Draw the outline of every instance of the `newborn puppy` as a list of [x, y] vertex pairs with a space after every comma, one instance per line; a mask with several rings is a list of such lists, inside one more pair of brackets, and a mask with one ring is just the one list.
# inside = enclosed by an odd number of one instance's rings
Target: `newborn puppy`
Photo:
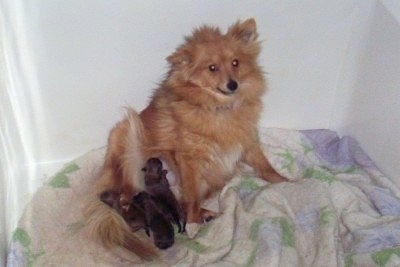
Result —
[[150, 158], [147, 162], [145, 167], [141, 170], [145, 171], [145, 179], [146, 190], [153, 198], [156, 203], [161, 207], [164, 214], [169, 220], [178, 226], [178, 232], [181, 233], [185, 231], [185, 226], [186, 222], [185, 217], [181, 208], [179, 204], [174, 195], [170, 189], [169, 183], [166, 177], [167, 170], [163, 170], [162, 162], [157, 158]]
[[156, 246], [161, 249], [166, 249], [173, 245], [174, 241], [174, 230], [170, 221], [166, 219], [162, 212], [158, 209], [157, 205], [153, 200], [153, 198], [146, 192], [144, 191], [134, 196], [132, 202], [137, 205], [143, 207], [145, 214], [145, 221], [146, 233], [149, 233], [149, 229], [153, 237], [153, 241]]
[[146, 230], [147, 235], [149, 235], [145, 220], [145, 214], [142, 208], [137, 205], [132, 203], [129, 205], [122, 205], [120, 201], [120, 194], [114, 191], [104, 191], [100, 196], [100, 200], [114, 209], [120, 214], [130, 227], [131, 227], [132, 231], [136, 231], [142, 229]]

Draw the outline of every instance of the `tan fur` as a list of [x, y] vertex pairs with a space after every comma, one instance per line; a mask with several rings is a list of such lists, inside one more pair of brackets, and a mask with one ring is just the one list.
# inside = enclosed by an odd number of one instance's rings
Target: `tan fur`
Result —
[[[219, 29], [205, 26], [195, 30], [175, 52], [167, 58], [170, 65], [170, 70], [165, 79], [154, 93], [149, 104], [140, 114], [140, 119], [131, 111], [131, 119], [119, 122], [111, 132], [101, 182], [101, 190], [110, 189], [118, 190], [129, 200], [134, 192], [141, 191], [142, 181], [138, 171], [144, 166], [143, 160], [152, 157], [161, 157], [168, 163], [180, 182], [183, 203], [186, 209], [189, 222], [201, 222], [210, 215], [209, 211], [201, 209], [201, 202], [217, 190], [221, 189], [227, 181], [235, 175], [239, 163], [243, 162], [249, 164], [264, 179], [271, 182], [279, 182], [285, 180], [273, 170], [259, 147], [257, 125], [262, 107], [261, 97], [266, 88], [262, 70], [257, 63], [257, 58], [260, 52], [260, 46], [257, 40], [256, 24], [253, 18], [230, 26], [226, 34], [220, 33]], [[104, 243], [120, 244], [124, 234], [119, 230], [126, 227], [119, 219], [115, 219], [116, 213], [107, 213], [103, 222], [90, 225], [93, 232], [100, 236]], [[237, 89], [232, 92], [227, 84], [231, 81], [237, 82]], [[239, 66], [234, 66], [233, 60], [239, 61]], [[217, 71], [210, 71], [210, 65], [214, 66]]]

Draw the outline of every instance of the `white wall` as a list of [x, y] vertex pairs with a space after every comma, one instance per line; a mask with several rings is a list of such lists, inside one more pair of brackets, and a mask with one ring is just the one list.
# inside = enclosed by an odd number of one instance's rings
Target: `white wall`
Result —
[[261, 58], [269, 79], [269, 92], [264, 96], [265, 107], [261, 122], [263, 126], [303, 129], [318, 128], [331, 128], [341, 133], [354, 135], [383, 170], [399, 182], [399, 134], [399, 95], [397, 87], [400, 81], [396, 71], [399, 67], [400, 30], [399, 21], [392, 17], [400, 14], [399, 3], [394, 0], [346, 0], [324, 1], [315, 0], [247, 1], [192, 1], [68, 0], [1, 0], [0, 28], [2, 56], [0, 78], [1, 153], [2, 177], [0, 185], [3, 203], [7, 203], [5, 213], [7, 218], [6, 233], [11, 232], [28, 198], [43, 181], [64, 163], [91, 149], [106, 145], [107, 132], [123, 113], [122, 106], [130, 105], [140, 110], [145, 106], [153, 89], [166, 71], [165, 59], [194, 27], [206, 23], [217, 25], [224, 29], [239, 18], [256, 17], [264, 49]]
[[365, 29], [359, 34], [354, 36], [349, 47], [349, 55], [344, 62], [342, 71], [339, 75], [338, 84], [336, 88], [336, 98], [335, 103], [336, 109], [332, 109], [332, 118], [330, 127], [342, 133], [354, 136], [369, 154], [377, 165], [400, 186], [400, 97], [400, 2], [388, 1], [376, 2], [369, 13], [369, 17]]

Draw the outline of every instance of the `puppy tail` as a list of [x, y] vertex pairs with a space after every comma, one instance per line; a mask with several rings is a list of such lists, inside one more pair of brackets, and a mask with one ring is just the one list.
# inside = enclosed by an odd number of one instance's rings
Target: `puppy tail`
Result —
[[90, 238], [98, 239], [102, 244], [111, 249], [120, 246], [134, 253], [143, 260], [149, 261], [157, 257], [157, 253], [155, 247], [147, 240], [140, 238], [134, 233], [131, 230], [122, 217], [114, 210], [103, 203], [97, 198], [90, 201], [86, 207], [84, 214], [87, 219], [88, 233]]

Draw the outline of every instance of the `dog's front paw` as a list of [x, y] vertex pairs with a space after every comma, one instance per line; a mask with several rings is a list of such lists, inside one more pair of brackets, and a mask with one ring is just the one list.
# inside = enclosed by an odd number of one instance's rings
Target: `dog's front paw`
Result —
[[262, 177], [263, 179], [269, 182], [274, 183], [286, 182], [290, 181], [286, 178], [282, 176], [277, 173], [268, 173], [264, 175], [262, 175]]

